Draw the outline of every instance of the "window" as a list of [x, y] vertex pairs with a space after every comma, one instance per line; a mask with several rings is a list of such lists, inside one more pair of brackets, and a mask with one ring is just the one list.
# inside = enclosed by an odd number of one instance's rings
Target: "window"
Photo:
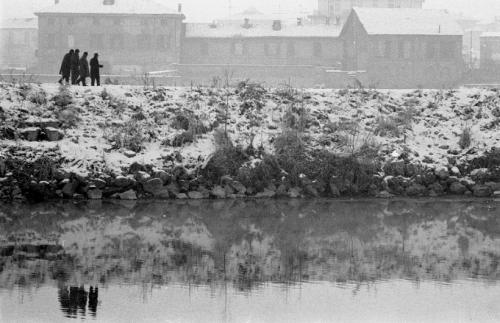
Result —
[[51, 26], [55, 25], [55, 18], [51, 17], [49, 18], [48, 19], [48, 25]]
[[441, 44], [441, 49], [440, 54], [441, 58], [446, 59], [451, 59], [455, 57], [455, 55], [456, 47], [457, 47], [453, 41], [443, 41]]
[[67, 47], [72, 48], [75, 46], [75, 39], [74, 35], [68, 35], [67, 38]]
[[70, 25], [74, 25], [75, 23], [75, 22], [74, 18], [71, 17], [67, 19], [67, 24]]
[[436, 56], [437, 51], [435, 50], [437, 49], [436, 46], [437, 44], [429, 41], [425, 46], [426, 54], [427, 55], [425, 55], [427, 59], [434, 59]]
[[295, 55], [295, 43], [293, 42], [289, 42], [287, 45], [287, 56], [290, 57], [294, 57]]
[[138, 49], [142, 50], [146, 50], [150, 48], [151, 46], [151, 36], [147, 34], [143, 34], [138, 36]]
[[395, 0], [388, 0], [388, 8], [394, 8], [396, 7]]
[[148, 24], [148, 19], [143, 18], [142, 20], [141, 18], [141, 25], [143, 26], [147, 26]]
[[25, 44], [29, 44], [30, 42], [30, 33], [29, 31], [25, 31], [24, 34], [24, 42]]
[[380, 40], [376, 42], [375, 55], [377, 57], [385, 57], [386, 53], [386, 42], [381, 40]]
[[280, 54], [280, 44], [278, 43], [265, 43], [264, 46], [265, 55], [268, 56], [279, 56]]
[[113, 19], [113, 24], [116, 25], [121, 25], [121, 18], [116, 18], [118, 17], [114, 18]]
[[321, 52], [323, 51], [322, 44], [318, 42], [315, 42], [313, 45], [313, 56], [317, 58], [322, 57], [323, 53]]
[[161, 20], [161, 25], [163, 26], [167, 26], [169, 21], [167, 20], [169, 19], [163, 18]]
[[232, 50], [233, 54], [237, 56], [241, 56], [245, 54], [245, 49], [246, 49], [243, 43], [241, 42], [234, 42], [232, 46]]
[[169, 37], [166, 35], [158, 35], [156, 40], [156, 44], [158, 49], [168, 49], [169, 47]]
[[399, 58], [405, 59], [409, 59], [411, 56], [411, 42], [407, 40], [401, 40], [399, 43]]
[[387, 58], [391, 58], [392, 50], [392, 42], [390, 40], [386, 40], [385, 43], [385, 52], [384, 57]]
[[208, 43], [204, 41], [200, 43], [200, 51], [201, 55], [205, 55], [205, 56], [209, 54], [209, 50]]
[[93, 17], [92, 21], [93, 25], [98, 26], [100, 25], [100, 19], [97, 17]]

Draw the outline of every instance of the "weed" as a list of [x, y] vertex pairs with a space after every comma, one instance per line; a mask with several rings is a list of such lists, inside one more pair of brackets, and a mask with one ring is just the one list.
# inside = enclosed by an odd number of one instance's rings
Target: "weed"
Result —
[[464, 127], [462, 130], [458, 144], [462, 150], [470, 147], [472, 138], [471, 128], [469, 127]]
[[144, 143], [149, 140], [148, 136], [144, 133], [142, 124], [135, 120], [131, 120], [119, 126], [108, 127], [109, 132], [105, 132], [105, 136], [112, 145], [114, 149], [120, 149], [122, 148], [136, 152], [140, 152], [144, 147]]
[[55, 105], [59, 107], [64, 108], [68, 106], [73, 103], [73, 99], [68, 86], [61, 85], [59, 88], [58, 92], [52, 99]]
[[399, 128], [398, 122], [394, 118], [381, 116], [376, 119], [377, 124], [376, 127], [374, 131], [375, 135], [380, 135], [378, 136], [384, 137], [389, 136], [398, 137], [401, 135], [401, 131]]

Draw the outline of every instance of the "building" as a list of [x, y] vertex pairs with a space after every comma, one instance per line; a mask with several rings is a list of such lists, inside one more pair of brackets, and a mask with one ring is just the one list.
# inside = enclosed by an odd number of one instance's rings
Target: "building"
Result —
[[37, 12], [39, 27], [39, 59], [42, 73], [58, 73], [62, 56], [71, 48], [78, 48], [81, 52], [88, 51], [90, 56], [95, 52], [99, 52], [101, 59], [105, 66], [105, 72], [115, 74], [141, 74], [148, 71], [156, 71], [168, 69], [170, 64], [179, 62], [182, 30], [182, 22], [185, 17], [179, 10], [174, 10], [165, 7], [152, 0], [56, 0], [56, 4], [50, 7]]
[[437, 87], [452, 86], [461, 78], [464, 68], [462, 53], [462, 44], [463, 33], [461, 28], [453, 18], [444, 11], [418, 9], [354, 8], [347, 20], [340, 35], [344, 45], [343, 70], [357, 73], [364, 83], [376, 86], [394, 88]]
[[182, 50], [180, 69], [185, 76], [208, 79], [215, 76], [230, 73], [236, 78], [244, 78], [248, 77], [267, 81], [274, 84], [286, 81], [291, 81], [298, 85], [306, 84], [311, 86], [317, 83], [323, 83], [321, 76], [324, 69], [339, 67], [342, 59], [342, 46], [338, 38], [340, 28], [329, 25], [313, 25], [299, 18], [292, 22], [280, 20], [261, 19], [254, 21], [247, 17], [242, 16], [240, 21], [220, 23], [216, 22], [209, 24], [186, 24]]
[[8, 19], [0, 21], [0, 69], [8, 72], [15, 71], [27, 71], [33, 68], [36, 64], [36, 52], [38, 45], [38, 27], [37, 18], [31, 18]]
[[481, 58], [480, 60], [481, 70], [486, 71], [492, 72], [496, 74], [500, 73], [500, 32], [486, 32], [481, 35]]
[[380, 8], [419, 8], [421, 9], [425, 0], [318, 0], [318, 11], [316, 16], [326, 18], [330, 23], [342, 25], [349, 15], [353, 7]]

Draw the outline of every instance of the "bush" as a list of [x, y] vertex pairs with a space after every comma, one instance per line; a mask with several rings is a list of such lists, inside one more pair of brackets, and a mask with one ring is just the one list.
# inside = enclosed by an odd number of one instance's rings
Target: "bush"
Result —
[[471, 143], [472, 136], [470, 127], [465, 127], [464, 129], [463, 127], [461, 134], [460, 133], [460, 138], [458, 143], [461, 149], [465, 149], [470, 147]]
[[44, 91], [41, 89], [31, 89], [28, 93], [26, 99], [31, 102], [38, 105], [42, 105], [47, 103], [47, 97], [45, 91]]
[[398, 137], [401, 135], [401, 131], [399, 128], [398, 123], [395, 119], [388, 117], [384, 117], [380, 116], [382, 117], [378, 117], [376, 121], [377, 123], [376, 127], [374, 131], [375, 134], [380, 136], [383, 137], [389, 136]]
[[274, 156], [265, 154], [260, 162], [253, 166], [248, 164], [241, 167], [238, 171], [237, 180], [247, 187], [252, 187], [261, 192], [264, 188], [268, 187], [270, 183], [274, 180], [280, 180], [281, 170], [279, 164]]
[[58, 92], [52, 99], [55, 105], [63, 108], [68, 106], [73, 103], [72, 95], [71, 94], [68, 86], [61, 85], [59, 88]]
[[75, 107], [73, 106], [69, 106], [56, 112], [56, 115], [58, 120], [61, 124], [63, 128], [71, 128], [76, 127], [77, 124], [80, 120], [79, 114], [79, 110]]
[[143, 126], [138, 121], [134, 120], [130, 120], [122, 125], [114, 126], [109, 129], [110, 134], [105, 134], [105, 136], [109, 142], [111, 142], [114, 149], [119, 149], [124, 148], [136, 152], [140, 152], [144, 147], [144, 143], [150, 139], [145, 135], [143, 131]]
[[231, 176], [236, 176], [241, 166], [249, 159], [243, 148], [239, 146], [235, 147], [231, 145], [227, 145], [227, 146], [217, 149], [210, 159], [206, 166], [202, 171], [202, 175], [206, 178], [214, 183], [218, 182], [222, 176], [228, 175]]
[[261, 84], [252, 82], [248, 80], [240, 82], [237, 86], [237, 92], [240, 98], [243, 102], [240, 107], [240, 114], [243, 115], [248, 111], [257, 110], [259, 111], [263, 108], [264, 104], [263, 100], [264, 96], [267, 92]]
[[189, 131], [185, 131], [180, 134], [175, 136], [172, 142], [172, 146], [175, 147], [180, 147], [187, 143], [193, 143], [195, 138], [193, 132]]

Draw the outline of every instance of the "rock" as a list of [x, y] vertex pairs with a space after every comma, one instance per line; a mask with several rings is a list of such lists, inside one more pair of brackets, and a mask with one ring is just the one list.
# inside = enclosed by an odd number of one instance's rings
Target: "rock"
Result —
[[449, 172], [447, 168], [445, 167], [439, 167], [435, 169], [435, 174], [439, 179], [444, 180], [448, 179], [449, 175]]
[[436, 182], [432, 184], [428, 187], [433, 196], [431, 197], [439, 196], [443, 195], [445, 190], [442, 185]]
[[[150, 180], [151, 178], [151, 176], [146, 172], [142, 171], [138, 171], [135, 176], [136, 180], [141, 183], [144, 183]], [[163, 180], [162, 183], [163, 185]]]
[[407, 189], [406, 187], [406, 194], [411, 197], [422, 196], [426, 193], [426, 187], [422, 185], [416, 183], [412, 183]]
[[137, 196], [135, 191], [133, 190], [129, 190], [123, 193], [118, 194], [119, 198], [122, 200], [137, 200]]
[[245, 186], [241, 183], [238, 181], [234, 181], [230, 183], [231, 187], [239, 194], [245, 194], [247, 190]]
[[221, 184], [224, 186], [232, 183], [233, 181], [233, 180], [230, 176], [226, 175], [224, 176], [222, 176], [220, 180], [221, 180]]
[[306, 185], [304, 188], [306, 195], [313, 197], [319, 197], [319, 194], [315, 187], [312, 185]]
[[212, 197], [214, 197], [218, 199], [222, 199], [226, 198], [226, 192], [224, 188], [220, 186], [215, 186], [211, 191], [210, 193]]
[[165, 187], [172, 196], [175, 196], [180, 193], [180, 189], [177, 183], [173, 182]]
[[488, 182], [486, 183], [485, 184], [485, 185], [490, 187], [493, 192], [498, 191], [500, 191], [500, 183], [492, 182]]
[[454, 176], [460, 176], [460, 169], [459, 171], [458, 167], [454, 166], [455, 167], [452, 167], [451, 171]]
[[63, 139], [64, 138], [64, 134], [63, 132], [59, 130], [54, 128], [49, 127], [44, 129], [46, 130], [44, 131], [48, 141], [59, 141]]
[[459, 182], [455, 182], [450, 185], [449, 192], [452, 194], [458, 195], [462, 195], [467, 191], [467, 187]]
[[41, 128], [25, 128], [20, 131], [20, 134], [22, 138], [28, 141], [37, 141], [40, 135], [41, 130], [39, 129]]
[[62, 190], [63, 196], [65, 197], [72, 198], [76, 192], [77, 189], [79, 185], [80, 184], [76, 181], [68, 181], [64, 186]]
[[197, 192], [201, 193], [204, 199], [208, 199], [210, 196], [210, 191], [204, 186], [200, 185], [197, 190]]
[[380, 192], [375, 196], [378, 198], [382, 198], [386, 199], [395, 197], [396, 196], [386, 191], [382, 191]]
[[163, 182], [162, 180], [158, 178], [154, 178], [149, 180], [144, 183], [143, 182], [143, 187], [144, 191], [150, 193], [154, 195], [156, 195], [162, 190], [163, 186]]
[[500, 198], [500, 191], [496, 191], [493, 193], [493, 197], [498, 198]]
[[257, 193], [255, 197], [258, 198], [272, 198], [276, 196], [276, 192], [267, 188], [262, 192]]
[[180, 193], [176, 195], [176, 199], [182, 200], [184, 199], [188, 199], [188, 195], [187, 195], [184, 193]]
[[17, 133], [14, 127], [6, 126], [0, 128], [0, 139], [15, 140], [17, 135]]
[[340, 191], [335, 183], [331, 182], [329, 185], [330, 191], [330, 196], [336, 198], [341, 196], [341, 195]]
[[170, 182], [171, 178], [169, 174], [167, 172], [163, 171], [159, 171], [154, 174], [155, 179], [156, 178], [158, 178], [162, 180], [164, 185], [166, 185]]
[[287, 186], [284, 184], [282, 184], [277, 188], [276, 193], [278, 197], [283, 197], [287, 196]]
[[128, 158], [132, 158], [136, 156], [136, 152], [130, 150], [127, 150], [123, 151], [123, 154]]
[[402, 195], [405, 191], [405, 182], [406, 180], [402, 177], [400, 176], [396, 177], [390, 176], [386, 176], [388, 177], [384, 178], [384, 183], [383, 181], [384, 186], [389, 193], [397, 195]]
[[96, 189], [92, 189], [88, 191], [87, 190], [87, 195], [88, 199], [95, 200], [97, 200], [102, 199], [102, 195], [103, 195], [102, 191], [100, 189], [94, 188]]
[[100, 189], [104, 189], [106, 186], [106, 181], [105, 181], [101, 179], [93, 179], [91, 182], [96, 188]]
[[190, 199], [203, 199], [204, 197], [205, 196], [201, 193], [197, 191], [189, 191], [191, 192], [187, 192], [189, 193], [187, 194]]
[[224, 187], [225, 193], [226, 191], [226, 196], [227, 196], [231, 195], [235, 193], [234, 189], [228, 184], [227, 183]]
[[473, 188], [473, 193], [475, 197], [479, 197], [482, 198], [486, 197], [490, 197], [493, 193], [492, 189], [488, 186], [484, 185], [475, 185]]
[[132, 185], [133, 184], [130, 178], [122, 176], [117, 176], [114, 180], [112, 184], [114, 186], [121, 188], [125, 188]]
[[290, 188], [288, 192], [288, 196], [291, 198], [297, 198], [301, 197], [301, 189], [296, 187], [292, 188]]

